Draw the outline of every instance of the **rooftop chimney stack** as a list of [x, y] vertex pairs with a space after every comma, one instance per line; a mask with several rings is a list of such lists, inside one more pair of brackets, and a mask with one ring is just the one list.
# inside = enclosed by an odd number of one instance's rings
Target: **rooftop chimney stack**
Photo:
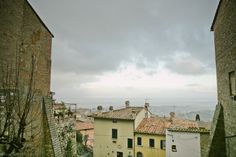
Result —
[[175, 117], [175, 112], [170, 112], [170, 119], [172, 125], [173, 123], [173, 121]]
[[98, 107], [97, 105], [97, 110], [100, 111], [104, 110], [103, 109], [103, 108], [100, 104]]
[[125, 106], [126, 108], [130, 106], [130, 101], [128, 100], [126, 101], [125, 102]]
[[109, 106], [109, 111], [113, 111], [113, 106]]
[[145, 106], [144, 104], [145, 109], [148, 109], [150, 105], [149, 103], [145, 102]]

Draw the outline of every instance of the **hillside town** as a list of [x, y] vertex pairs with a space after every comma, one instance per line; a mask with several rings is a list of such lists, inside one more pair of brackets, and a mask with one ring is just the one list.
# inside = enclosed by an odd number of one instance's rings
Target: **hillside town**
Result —
[[[160, 117], [151, 113], [149, 110], [149, 103], [145, 103], [142, 107], [130, 105], [130, 101], [126, 101], [123, 108], [115, 109], [111, 105], [108, 110], [103, 110], [102, 106], [98, 106], [96, 110], [85, 109], [81, 108], [72, 110], [69, 104], [63, 103], [57, 103], [53, 105], [54, 116], [58, 126], [58, 132], [61, 143], [65, 151], [69, 140], [73, 141], [71, 145], [72, 151], [74, 155], [78, 154], [82, 156], [115, 156], [133, 156], [135, 155], [139, 157], [144, 156], [194, 156], [198, 157], [206, 155], [206, 150], [209, 140], [210, 126], [210, 122], [205, 122], [200, 120], [200, 116], [197, 114], [195, 120], [190, 120], [177, 117], [174, 112], [171, 112], [169, 116], [164, 117]], [[187, 146], [189, 147], [188, 151], [184, 148]], [[115, 154], [118, 149], [120, 151]]]
[[[69, 103], [63, 100], [56, 100], [57, 91], [52, 91], [51, 87], [52, 63], [52, 42], [53, 38], [57, 38], [57, 34], [52, 33], [28, 0], [0, 0], [0, 7], [0, 119], [0, 156], [9, 157], [17, 156], [66, 157], [236, 157], [236, 123], [235, 118], [236, 107], [236, 74], [236, 0], [219, 0], [219, 3], [210, 29], [214, 34], [217, 87], [217, 103], [212, 119], [205, 121], [200, 113], [194, 114], [194, 119], [190, 119], [183, 116], [174, 110], [170, 111], [167, 115], [160, 115], [151, 111], [152, 104], [147, 100], [142, 104], [137, 104], [127, 99], [123, 103], [115, 106], [104, 104], [94, 104], [93, 109], [86, 106], [79, 107], [77, 103]], [[157, 110], [162, 110], [157, 106]]]

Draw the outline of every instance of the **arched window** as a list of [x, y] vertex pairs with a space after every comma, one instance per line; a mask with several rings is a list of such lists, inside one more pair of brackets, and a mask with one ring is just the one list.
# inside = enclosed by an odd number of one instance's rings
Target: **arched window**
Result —
[[137, 152], [137, 157], [143, 157], [143, 156], [142, 152]]

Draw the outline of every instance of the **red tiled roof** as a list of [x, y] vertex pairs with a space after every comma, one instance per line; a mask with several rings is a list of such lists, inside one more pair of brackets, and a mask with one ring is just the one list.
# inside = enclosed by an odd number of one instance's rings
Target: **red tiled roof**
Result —
[[94, 129], [94, 123], [90, 122], [76, 122], [76, 127], [75, 125], [76, 129], [77, 130], [89, 130]]
[[54, 104], [53, 107], [54, 110], [58, 110], [63, 109], [63, 110], [67, 108], [66, 107], [64, 104]]
[[156, 134], [161, 135], [165, 135], [165, 130], [168, 129], [182, 129], [186, 130], [190, 129], [191, 130], [195, 129], [199, 129], [197, 122], [195, 121], [188, 120], [184, 119], [180, 119], [176, 117], [172, 118], [172, 119], [164, 117], [153, 117], [151, 118], [144, 118], [137, 128], [136, 131], [138, 133]]
[[191, 129], [198, 128], [198, 125], [196, 121], [195, 121], [184, 119], [176, 118], [176, 117], [172, 119], [172, 123], [170, 127], [171, 128], [176, 128], [187, 129]]
[[196, 128], [172, 128], [168, 129], [169, 131], [176, 132], [186, 132], [201, 133], [210, 133], [210, 130], [206, 129]]
[[164, 118], [158, 117], [153, 117], [151, 118], [144, 118], [140, 124], [138, 126], [136, 130], [137, 133], [141, 133], [154, 134], [164, 135], [165, 134], [165, 130], [169, 127], [170, 127], [171, 123], [169, 120], [169, 119], [162, 117]]
[[134, 120], [140, 111], [144, 109], [144, 107], [128, 107], [124, 108], [111, 111], [99, 113], [93, 115], [92, 117], [96, 118], [109, 119], [117, 119], [130, 120]]

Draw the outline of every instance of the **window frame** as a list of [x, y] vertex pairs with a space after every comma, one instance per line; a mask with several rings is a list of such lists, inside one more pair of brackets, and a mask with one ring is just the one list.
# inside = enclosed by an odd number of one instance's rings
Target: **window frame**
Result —
[[113, 127], [112, 132], [112, 139], [118, 139], [118, 129], [114, 129]]
[[132, 149], [133, 147], [133, 139], [132, 138], [128, 138], [127, 141], [127, 148]]
[[141, 137], [137, 137], [137, 144], [138, 146], [142, 146], [142, 138]]
[[229, 84], [230, 96], [236, 96], [236, 78], [235, 71], [231, 71], [231, 73], [230, 71], [228, 75], [229, 79]]
[[155, 139], [151, 138], [149, 140], [149, 147], [154, 148], [155, 148]]
[[123, 154], [125, 153], [117, 151], [117, 157], [123, 157], [124, 155]]
[[166, 148], [166, 140], [160, 140], [160, 148], [163, 150], [167, 149]]
[[171, 145], [171, 148], [172, 152], [177, 152], [177, 146], [175, 145]]
[[143, 153], [139, 151], [140, 152], [137, 152], [136, 156], [139, 157], [143, 157]]

